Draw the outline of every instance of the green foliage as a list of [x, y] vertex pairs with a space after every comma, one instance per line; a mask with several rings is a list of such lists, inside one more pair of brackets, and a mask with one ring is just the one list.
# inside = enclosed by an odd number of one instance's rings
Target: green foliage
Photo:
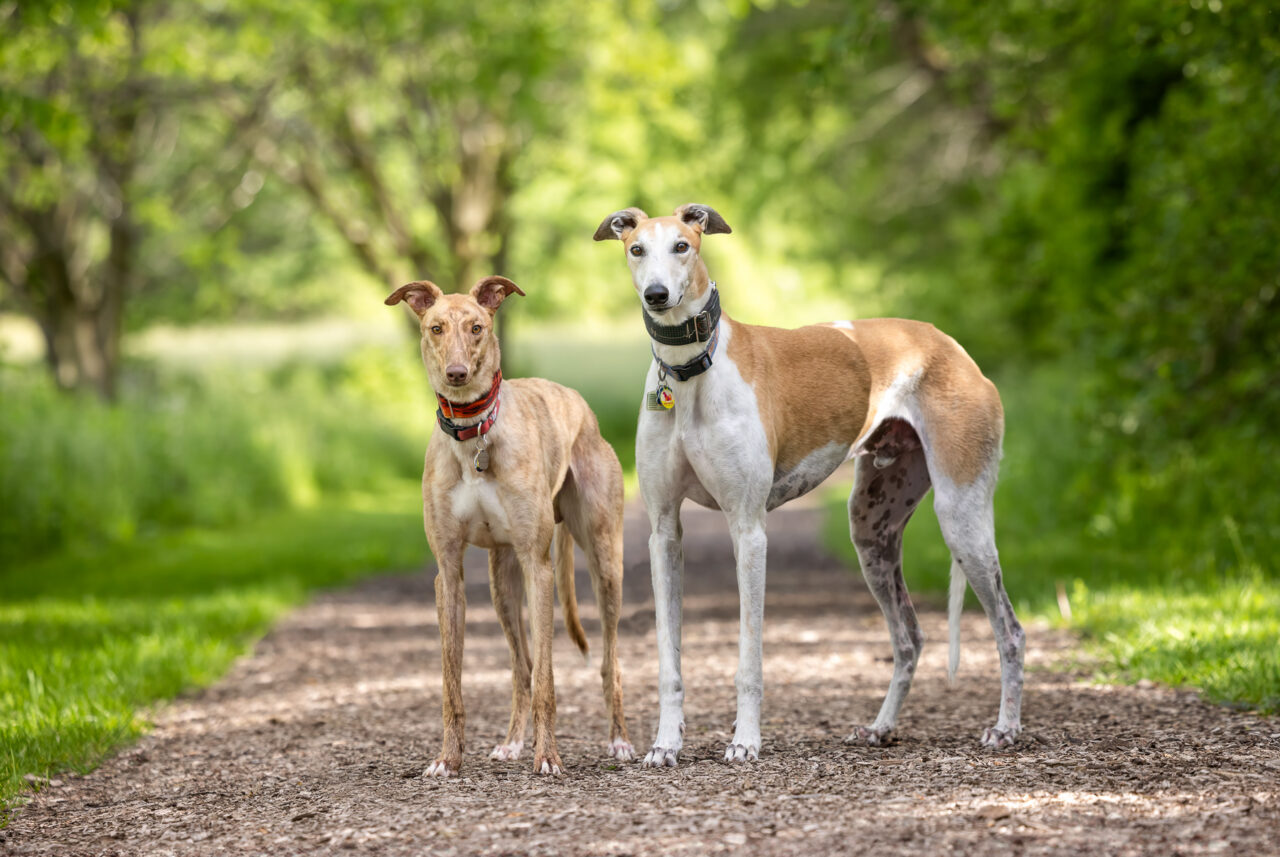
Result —
[[310, 509], [262, 514], [231, 528], [202, 528], [146, 537], [113, 548], [67, 550], [33, 561], [5, 562], [0, 583], [0, 807], [22, 792], [27, 774], [44, 777], [68, 768], [82, 772], [146, 728], [145, 706], [214, 680], [286, 609], [301, 602], [313, 589], [344, 584], [377, 569], [420, 569], [426, 558], [417, 484], [399, 482], [374, 495], [324, 503]]
[[336, 366], [296, 365], [270, 370], [217, 369], [186, 374], [139, 370], [130, 375], [117, 405], [60, 394], [39, 370], [7, 368], [0, 371], [0, 393], [7, 406], [0, 426], [0, 550], [6, 563], [64, 546], [124, 543], [155, 530], [246, 521], [266, 509], [307, 506], [323, 496], [379, 488], [389, 482], [419, 475], [428, 411], [423, 390], [421, 371], [404, 352], [373, 350], [358, 353]]

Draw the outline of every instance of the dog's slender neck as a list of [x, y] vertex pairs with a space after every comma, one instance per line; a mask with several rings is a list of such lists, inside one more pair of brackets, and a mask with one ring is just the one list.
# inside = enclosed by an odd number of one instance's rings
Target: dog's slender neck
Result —
[[[661, 325], [678, 325], [686, 322], [706, 309], [716, 288], [715, 284], [708, 279], [704, 268], [699, 272], [702, 283], [702, 292], [696, 298], [683, 300], [680, 305], [662, 313], [651, 313], [646, 307], [644, 311], [649, 318]], [[659, 358], [669, 364], [681, 364], [696, 357], [708, 347], [705, 341], [682, 345], [667, 345], [651, 339], [652, 347]]]

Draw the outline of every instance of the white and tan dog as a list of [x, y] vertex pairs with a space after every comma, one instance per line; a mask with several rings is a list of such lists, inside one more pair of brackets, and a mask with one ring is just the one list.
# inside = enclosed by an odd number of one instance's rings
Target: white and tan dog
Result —
[[[425, 774], [444, 777], [457, 774], [462, 761], [465, 717], [461, 692], [465, 605], [462, 556], [468, 544], [488, 549], [491, 596], [510, 648], [512, 675], [512, 714], [505, 742], [494, 747], [492, 758], [518, 759], [532, 700], [535, 773], [560, 775], [564, 769], [555, 744], [555, 699], [552, 664], [553, 592], [558, 586], [566, 627], [584, 655], [588, 645], [579, 621], [574, 590], [574, 540], [584, 547], [603, 630], [602, 681], [610, 725], [609, 755], [625, 761], [635, 758], [626, 730], [616, 647], [623, 571], [622, 472], [614, 450], [601, 436], [595, 416], [577, 392], [542, 379], [502, 380], [494, 317], [505, 297], [522, 292], [512, 281], [497, 276], [481, 279], [468, 294], [445, 294], [433, 283], [422, 281], [402, 286], [385, 300], [390, 306], [405, 300], [420, 320], [422, 358], [440, 404], [439, 428], [431, 437], [425, 455], [423, 493], [425, 531], [438, 565], [435, 587], [442, 648], [444, 737], [442, 750]], [[531, 614], [533, 649], [531, 659], [522, 611], [526, 590]]]
[[980, 739], [992, 749], [1011, 745], [1020, 732], [1024, 637], [1002, 583], [994, 535], [993, 500], [1003, 432], [1003, 411], [997, 391], [957, 342], [928, 324], [896, 319], [843, 322], [788, 330], [742, 324], [720, 314], [718, 295], [699, 253], [702, 236], [732, 231], [718, 213], [703, 205], [684, 205], [669, 217], [649, 218], [641, 209], [624, 209], [606, 217], [593, 237], [622, 240], [636, 290], [641, 295], [654, 352], [636, 438], [639, 481], [651, 524], [650, 551], [659, 653], [660, 724], [645, 766], [675, 766], [682, 745], [681, 604], [683, 566], [679, 512], [684, 498], [725, 512], [733, 542], [740, 597], [740, 625], [737, 718], [726, 761], [756, 759], [759, 753], [766, 545], [766, 512], [813, 489], [844, 461], [856, 457], [855, 485], [849, 501], [850, 529], [865, 577], [886, 618], [895, 655], [892, 681], [876, 720], [845, 740], [880, 745], [894, 727], [922, 648], [923, 637], [901, 573], [902, 529], [931, 485], [935, 492], [934, 508], [952, 556], [950, 674], [958, 663], [958, 619], [967, 580], [981, 601], [995, 632], [1001, 662], [1002, 694], [998, 720]]

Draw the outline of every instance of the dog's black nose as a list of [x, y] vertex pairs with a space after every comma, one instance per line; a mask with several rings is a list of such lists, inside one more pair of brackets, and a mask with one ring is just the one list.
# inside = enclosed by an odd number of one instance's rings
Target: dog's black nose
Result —
[[468, 375], [468, 370], [465, 366], [458, 364], [453, 364], [446, 367], [446, 376], [447, 380], [451, 385], [460, 386], [466, 382]]
[[652, 284], [645, 288], [643, 295], [644, 299], [649, 305], [654, 307], [665, 305], [669, 297], [669, 292], [667, 288], [658, 284]]

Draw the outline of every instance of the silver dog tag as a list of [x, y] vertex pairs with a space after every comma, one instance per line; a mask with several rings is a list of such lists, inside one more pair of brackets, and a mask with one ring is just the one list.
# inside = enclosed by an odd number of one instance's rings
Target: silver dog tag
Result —
[[490, 456], [486, 448], [481, 448], [476, 451], [473, 461], [474, 466], [477, 472], [483, 472], [488, 469], [490, 461]]

